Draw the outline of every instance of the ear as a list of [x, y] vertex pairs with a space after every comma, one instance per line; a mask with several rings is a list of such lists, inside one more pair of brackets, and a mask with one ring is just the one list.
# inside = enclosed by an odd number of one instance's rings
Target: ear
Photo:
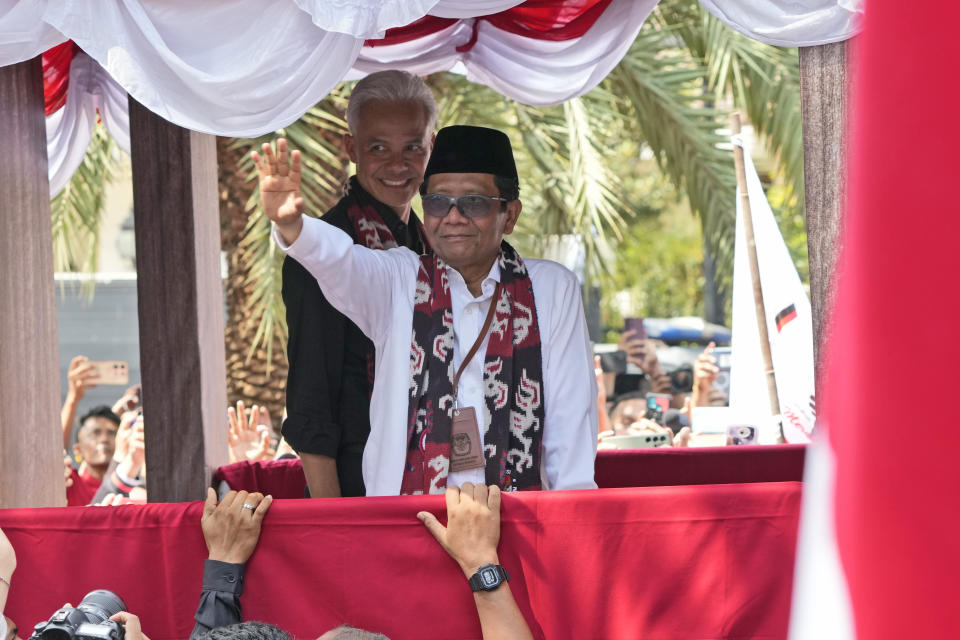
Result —
[[77, 459], [82, 457], [81, 455], [80, 448], [79, 444], [74, 443], [73, 448], [74, 458]]
[[357, 164], [356, 142], [352, 134], [348, 133], [344, 135], [344, 147], [347, 153], [349, 158], [353, 163]]
[[508, 235], [512, 233], [522, 210], [522, 203], [519, 199], [507, 202], [506, 219], [504, 229], [504, 235]]

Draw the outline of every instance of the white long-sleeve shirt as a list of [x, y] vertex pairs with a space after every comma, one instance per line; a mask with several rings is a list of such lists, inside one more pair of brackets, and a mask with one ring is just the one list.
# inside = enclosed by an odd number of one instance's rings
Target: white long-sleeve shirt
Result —
[[[324, 222], [304, 216], [301, 235], [289, 247], [274, 228], [274, 238], [280, 248], [307, 268], [318, 282], [328, 301], [357, 325], [373, 341], [376, 351], [376, 375], [370, 408], [371, 432], [363, 454], [363, 475], [367, 495], [399, 495], [406, 456], [410, 374], [410, 356], [415, 293], [420, 257], [405, 247], [376, 252], [354, 243], [348, 234]], [[544, 489], [595, 488], [594, 467], [598, 413], [596, 379], [578, 282], [571, 271], [552, 261], [524, 259], [532, 284], [541, 340], [545, 410], [541, 472]], [[455, 337], [453, 363], [456, 369], [478, 336], [501, 272], [495, 261], [478, 298], [472, 296], [458, 271], [448, 267]], [[483, 394], [483, 368], [488, 338], [484, 339], [478, 352], [462, 373], [458, 393], [459, 405], [477, 407], [481, 443], [488, 427]], [[483, 468], [448, 474], [448, 485], [486, 482]]]

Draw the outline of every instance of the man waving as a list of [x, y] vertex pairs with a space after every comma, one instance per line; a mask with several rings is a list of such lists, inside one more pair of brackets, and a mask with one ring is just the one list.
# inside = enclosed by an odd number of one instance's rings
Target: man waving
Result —
[[478, 127], [454, 126], [439, 131], [421, 188], [425, 233], [435, 255], [421, 256], [403, 247], [378, 252], [353, 244], [349, 236], [324, 222], [302, 216], [299, 151], [288, 152], [284, 139], [253, 156], [259, 171], [264, 211], [275, 224], [274, 237], [280, 247], [312, 273], [329, 301], [357, 325], [375, 343], [377, 375], [370, 408], [371, 432], [362, 462], [367, 495], [395, 495], [399, 493], [443, 493], [447, 485], [490, 484], [509, 490], [592, 488], [597, 426], [595, 376], [577, 279], [568, 269], [547, 260], [523, 260], [502, 237], [511, 233], [522, 210], [517, 173], [509, 138], [500, 131]]

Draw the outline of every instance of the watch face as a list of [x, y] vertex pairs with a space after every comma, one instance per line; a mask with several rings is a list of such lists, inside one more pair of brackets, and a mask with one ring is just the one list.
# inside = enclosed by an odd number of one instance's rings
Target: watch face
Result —
[[492, 567], [485, 567], [480, 572], [480, 580], [486, 588], [497, 586], [500, 581], [497, 571]]

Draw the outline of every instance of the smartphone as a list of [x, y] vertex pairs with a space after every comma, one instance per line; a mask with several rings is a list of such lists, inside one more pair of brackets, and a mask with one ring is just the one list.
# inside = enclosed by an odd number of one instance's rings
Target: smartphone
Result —
[[725, 404], [729, 406], [730, 384], [731, 358], [731, 347], [715, 347], [712, 351], [712, 355], [716, 358], [718, 370], [718, 374], [713, 386], [725, 396], [726, 400]]
[[88, 364], [92, 365], [97, 372], [97, 376], [90, 381], [95, 384], [110, 385], [129, 385], [129, 370], [128, 363], [123, 361], [89, 361]]
[[664, 421], [664, 415], [669, 408], [672, 397], [668, 394], [662, 394], [648, 393], [646, 397], [647, 407], [645, 417], [650, 420], [662, 425]]
[[730, 425], [727, 429], [727, 434], [730, 444], [737, 445], [751, 445], [756, 444], [757, 436], [757, 427], [750, 425]]
[[629, 317], [624, 319], [624, 332], [633, 331], [635, 335], [631, 338], [635, 340], [638, 339], [643, 340], [647, 339], [648, 335], [644, 325], [644, 319], [641, 317]]
[[601, 368], [603, 372], [621, 374], [626, 372], [627, 362], [627, 356], [626, 352], [622, 350], [597, 354], [600, 356]]
[[669, 436], [665, 433], [644, 433], [640, 434], [633, 434], [618, 436], [612, 436], [605, 438], [599, 442], [598, 449], [604, 450], [613, 449], [637, 449], [667, 447], [671, 446]]

